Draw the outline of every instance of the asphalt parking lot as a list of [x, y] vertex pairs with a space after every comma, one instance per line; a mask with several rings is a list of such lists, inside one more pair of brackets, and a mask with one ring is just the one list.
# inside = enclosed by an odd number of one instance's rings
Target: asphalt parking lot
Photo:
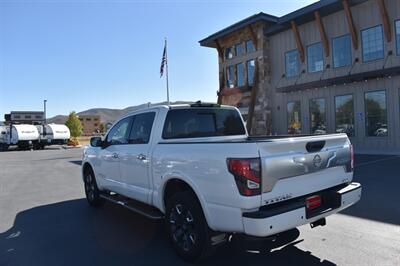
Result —
[[[0, 153], [0, 265], [180, 265], [184, 264], [174, 253], [167, 242], [161, 222], [155, 222], [115, 205], [107, 204], [99, 209], [90, 208], [85, 199], [80, 175], [81, 149], [67, 150], [57, 149], [38, 151], [13, 151]], [[400, 265], [400, 156], [375, 156], [357, 155], [356, 160], [355, 180], [363, 184], [363, 199], [356, 205], [342, 213], [327, 218], [327, 226], [312, 229], [307, 225], [302, 227], [276, 242], [266, 240], [248, 241], [238, 239], [219, 249], [215, 255], [200, 263], [204, 265], [370, 265]]]

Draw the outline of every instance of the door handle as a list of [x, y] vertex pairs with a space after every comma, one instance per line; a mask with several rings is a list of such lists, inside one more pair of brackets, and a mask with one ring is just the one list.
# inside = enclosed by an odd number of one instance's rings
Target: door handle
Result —
[[117, 153], [114, 153], [113, 152], [112, 157], [116, 159], [120, 157], [119, 156]]
[[147, 160], [147, 156], [143, 154], [139, 154], [138, 156], [137, 154], [137, 159], [143, 161]]

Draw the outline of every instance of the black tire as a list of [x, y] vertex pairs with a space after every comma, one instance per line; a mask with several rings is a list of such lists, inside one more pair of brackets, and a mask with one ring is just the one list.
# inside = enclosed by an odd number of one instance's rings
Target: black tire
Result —
[[174, 195], [168, 200], [166, 208], [166, 215], [165, 220], [167, 235], [176, 253], [184, 260], [190, 262], [194, 262], [203, 259], [211, 254], [213, 250], [211, 244], [210, 235], [210, 231], [200, 204], [196, 197], [193, 193], [187, 191], [185, 192], [180, 192]]
[[0, 143], [0, 151], [7, 151], [8, 149], [8, 144], [2, 143]]
[[84, 186], [86, 197], [87, 200], [90, 205], [96, 207], [103, 205], [105, 201], [104, 199], [100, 197], [100, 191], [98, 188], [93, 170], [91, 168], [87, 168], [84, 173]]

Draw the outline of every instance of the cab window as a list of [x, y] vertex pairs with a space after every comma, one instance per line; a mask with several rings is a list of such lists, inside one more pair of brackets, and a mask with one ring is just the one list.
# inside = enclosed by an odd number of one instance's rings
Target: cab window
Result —
[[129, 139], [129, 143], [132, 144], [145, 144], [149, 142], [151, 133], [152, 126], [154, 121], [155, 113], [153, 112], [148, 112], [150, 113], [146, 113], [135, 115], [133, 118], [133, 123], [132, 128], [130, 132]]
[[240, 114], [235, 109], [211, 108], [202, 108], [178, 109], [169, 110], [166, 119], [162, 135], [163, 139], [192, 138], [203, 137], [226, 136], [239, 135], [243, 135], [246, 133], [244, 127]]
[[118, 122], [111, 130], [107, 136], [107, 143], [110, 145], [128, 144], [127, 135], [131, 118], [127, 117]]

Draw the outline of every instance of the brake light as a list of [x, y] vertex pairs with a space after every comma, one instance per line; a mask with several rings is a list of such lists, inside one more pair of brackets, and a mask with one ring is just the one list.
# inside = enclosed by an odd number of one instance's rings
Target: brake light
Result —
[[308, 197], [306, 200], [306, 208], [310, 210], [317, 208], [321, 206], [321, 197], [319, 195], [315, 195], [315, 196]]
[[350, 144], [351, 161], [351, 170], [353, 173], [354, 169], [354, 149], [352, 144]]
[[252, 196], [261, 194], [261, 173], [260, 158], [252, 158], [250, 159], [227, 159], [227, 164], [229, 172], [233, 175], [240, 194], [244, 196]]

